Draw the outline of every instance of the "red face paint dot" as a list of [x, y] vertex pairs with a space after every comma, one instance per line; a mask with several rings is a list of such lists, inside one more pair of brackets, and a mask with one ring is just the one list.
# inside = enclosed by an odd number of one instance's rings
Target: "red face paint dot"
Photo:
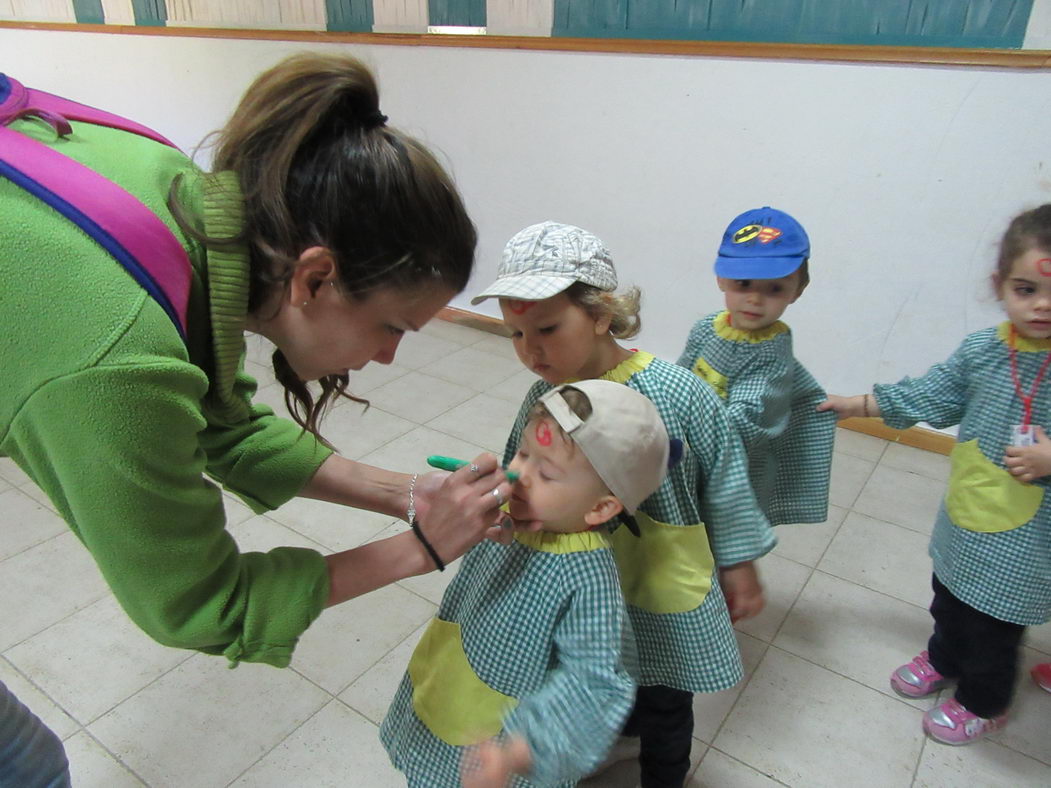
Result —
[[515, 314], [522, 314], [524, 313], [536, 305], [535, 301], [510, 300], [508, 303], [508, 308]]
[[1041, 258], [1034, 262], [1040, 274], [1046, 277], [1051, 276], [1051, 258]]
[[545, 421], [541, 421], [537, 426], [535, 432], [535, 437], [539, 445], [544, 446], [550, 446], [552, 442], [552, 434], [549, 424]]

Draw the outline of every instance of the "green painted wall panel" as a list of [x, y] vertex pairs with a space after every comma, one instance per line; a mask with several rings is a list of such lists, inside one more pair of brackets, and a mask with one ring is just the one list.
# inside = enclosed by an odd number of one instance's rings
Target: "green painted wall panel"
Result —
[[165, 5], [163, 0], [132, 0], [133, 11], [136, 24], [146, 26], [165, 26], [167, 19]]
[[327, 20], [327, 30], [332, 31], [371, 32], [374, 24], [373, 5], [372, 0], [326, 0]]
[[650, 38], [770, 42], [1020, 48], [1034, 0], [554, 0], [553, 36]]
[[487, 18], [485, 0], [428, 0], [428, 6], [429, 24], [433, 26], [485, 26]]
[[101, 0], [73, 0], [73, 7], [76, 21], [81, 24], [101, 24], [105, 22], [104, 13]]

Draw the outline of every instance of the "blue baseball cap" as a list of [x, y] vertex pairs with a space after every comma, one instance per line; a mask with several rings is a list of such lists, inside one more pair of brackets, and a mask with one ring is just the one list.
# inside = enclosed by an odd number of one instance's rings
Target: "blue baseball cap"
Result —
[[729, 224], [719, 248], [714, 268], [717, 276], [729, 279], [773, 279], [789, 276], [810, 256], [810, 244], [806, 231], [793, 217], [782, 211], [766, 206], [742, 213]]

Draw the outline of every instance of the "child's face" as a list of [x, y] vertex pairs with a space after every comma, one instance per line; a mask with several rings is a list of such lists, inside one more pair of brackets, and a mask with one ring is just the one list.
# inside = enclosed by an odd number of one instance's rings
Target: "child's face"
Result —
[[1035, 339], [1051, 338], [1051, 254], [1039, 249], [1031, 249], [1014, 260], [1010, 274], [1004, 281], [997, 282], [997, 289], [1010, 321], [1022, 336]]
[[560, 384], [573, 379], [588, 379], [598, 377], [608, 370], [597, 368], [602, 366], [601, 354], [602, 342], [609, 337], [609, 318], [595, 319], [584, 309], [575, 303], [564, 292], [542, 301], [499, 300], [505, 323], [513, 330], [512, 341], [520, 362], [548, 383]]
[[799, 297], [798, 270], [785, 277], [774, 279], [735, 280], [717, 277], [719, 288], [724, 292], [726, 307], [731, 316], [731, 325], [735, 328], [752, 331], [765, 328], [778, 321], [788, 306]]
[[517, 520], [540, 520], [543, 524], [543, 530], [565, 533], [582, 531], [606, 521], [621, 511], [621, 505], [606, 487], [580, 448], [564, 435], [557, 424], [550, 418], [533, 419], [526, 425], [518, 452], [509, 465], [509, 469], [521, 475], [514, 485], [509, 505], [510, 515]]

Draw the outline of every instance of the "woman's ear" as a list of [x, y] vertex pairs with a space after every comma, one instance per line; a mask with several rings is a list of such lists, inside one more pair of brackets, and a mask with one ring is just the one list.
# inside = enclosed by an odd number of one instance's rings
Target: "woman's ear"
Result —
[[585, 515], [585, 522], [590, 526], [597, 526], [610, 520], [622, 511], [624, 507], [618, 499], [610, 494], [599, 498], [591, 509]]
[[288, 292], [290, 305], [303, 307], [307, 306], [320, 288], [329, 282], [335, 282], [338, 277], [338, 268], [331, 252], [325, 247], [315, 246], [304, 250], [297, 260], [289, 282]]

